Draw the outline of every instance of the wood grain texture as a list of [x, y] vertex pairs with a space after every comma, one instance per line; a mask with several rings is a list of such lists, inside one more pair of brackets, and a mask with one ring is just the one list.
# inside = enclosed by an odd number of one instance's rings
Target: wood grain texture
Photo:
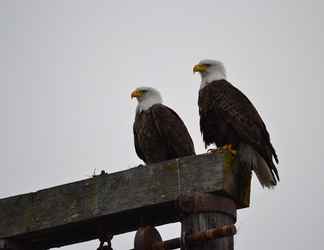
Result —
[[119, 234], [135, 230], [141, 225], [149, 224], [154, 225], [159, 225], [179, 221], [179, 216], [175, 206], [175, 201], [180, 193], [190, 192], [194, 191], [216, 193], [232, 197], [237, 203], [238, 208], [247, 207], [249, 203], [249, 199], [236, 200], [240, 197], [242, 187], [236, 185], [237, 181], [236, 165], [228, 164], [225, 154], [203, 154], [205, 155], [192, 156], [142, 167], [137, 167], [107, 175], [96, 176], [92, 178], [46, 189], [31, 193], [0, 199], [0, 239], [11, 239], [36, 249], [56, 247], [98, 238], [101, 230], [109, 231], [113, 234]]

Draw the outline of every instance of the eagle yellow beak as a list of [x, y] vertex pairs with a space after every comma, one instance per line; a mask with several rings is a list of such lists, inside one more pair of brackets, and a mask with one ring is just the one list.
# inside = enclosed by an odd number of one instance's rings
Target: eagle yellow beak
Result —
[[138, 90], [134, 90], [131, 94], [131, 98], [138, 97], [140, 97], [144, 94], [142, 92]]
[[198, 64], [194, 66], [193, 69], [193, 73], [199, 72], [202, 73], [207, 71], [207, 66], [203, 64]]

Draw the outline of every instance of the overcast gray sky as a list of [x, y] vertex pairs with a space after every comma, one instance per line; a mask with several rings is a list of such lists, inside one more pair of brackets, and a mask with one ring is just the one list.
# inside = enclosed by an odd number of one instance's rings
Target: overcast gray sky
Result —
[[[282, 180], [274, 191], [263, 190], [254, 178], [251, 208], [238, 211], [238, 233], [235, 237], [235, 250], [274, 250], [321, 248], [323, 233], [323, 166], [320, 161], [323, 154], [323, 86], [324, 28], [323, 1], [306, 0], [202, 1], [112, 1], [104, 0], [81, 1], [1, 0], [0, 5], [1, 26], [0, 61], [0, 109], [1, 115], [0, 140], [0, 198], [33, 191], [90, 177], [95, 169], [111, 172], [123, 170], [140, 163], [133, 146], [132, 127], [136, 102], [130, 100], [130, 93], [136, 86], [147, 85], [160, 89], [166, 104], [175, 109], [185, 122], [192, 136], [198, 153], [205, 153], [199, 129], [197, 98], [200, 79], [192, 74], [192, 66], [201, 59], [210, 58], [223, 61], [228, 73], [228, 80], [243, 91], [255, 105], [265, 121], [280, 159], [279, 172]], [[134, 233], [114, 237], [113, 249], [128, 249], [132, 247]], [[178, 236], [180, 232], [177, 224], [163, 226], [164, 239]], [[69, 246], [62, 249], [96, 249], [98, 241]]]

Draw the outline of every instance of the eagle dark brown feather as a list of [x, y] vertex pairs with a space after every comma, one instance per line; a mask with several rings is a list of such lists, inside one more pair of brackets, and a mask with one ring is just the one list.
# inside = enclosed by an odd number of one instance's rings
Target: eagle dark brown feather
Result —
[[232, 144], [236, 147], [239, 147], [239, 144], [243, 142], [253, 147], [263, 158], [271, 169], [274, 178], [274, 173], [279, 181], [278, 172], [272, 158], [273, 157], [278, 164], [278, 157], [270, 141], [270, 137], [265, 125], [256, 109], [246, 96], [241, 91], [225, 80], [218, 80], [208, 84], [199, 91], [199, 97], [198, 101], [200, 118], [200, 127], [206, 147], [211, 144], [215, 143], [218, 148], [226, 144]]
[[135, 148], [137, 154], [146, 164], [153, 163], [190, 155], [195, 155], [194, 145], [191, 137], [184, 123], [175, 111], [162, 104], [156, 104], [146, 110], [137, 113], [133, 127]]

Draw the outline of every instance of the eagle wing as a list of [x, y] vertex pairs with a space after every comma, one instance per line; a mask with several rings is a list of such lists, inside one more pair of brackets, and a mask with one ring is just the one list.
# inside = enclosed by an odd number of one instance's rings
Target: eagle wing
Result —
[[155, 125], [160, 135], [166, 142], [168, 146], [168, 150], [170, 154], [174, 157], [180, 157], [190, 155], [195, 155], [194, 145], [191, 137], [184, 123], [177, 113], [170, 108], [162, 104], [158, 104], [153, 106], [152, 106], [151, 110]]
[[144, 154], [143, 154], [139, 145], [138, 139], [138, 135], [135, 128], [135, 122], [133, 126], [134, 141], [135, 149], [136, 153], [140, 159], [144, 161], [145, 163], [146, 161]]
[[209, 88], [214, 98], [209, 98], [208, 110], [212, 109], [216, 114], [221, 116], [223, 120], [233, 128], [242, 140], [254, 147], [257, 152], [263, 157], [275, 173], [279, 180], [279, 178], [277, 170], [272, 160], [272, 155], [278, 164], [278, 157], [270, 141], [270, 136], [262, 119], [254, 106], [246, 96], [241, 91], [225, 80], [221, 80], [214, 84], [211, 84], [205, 87]]

